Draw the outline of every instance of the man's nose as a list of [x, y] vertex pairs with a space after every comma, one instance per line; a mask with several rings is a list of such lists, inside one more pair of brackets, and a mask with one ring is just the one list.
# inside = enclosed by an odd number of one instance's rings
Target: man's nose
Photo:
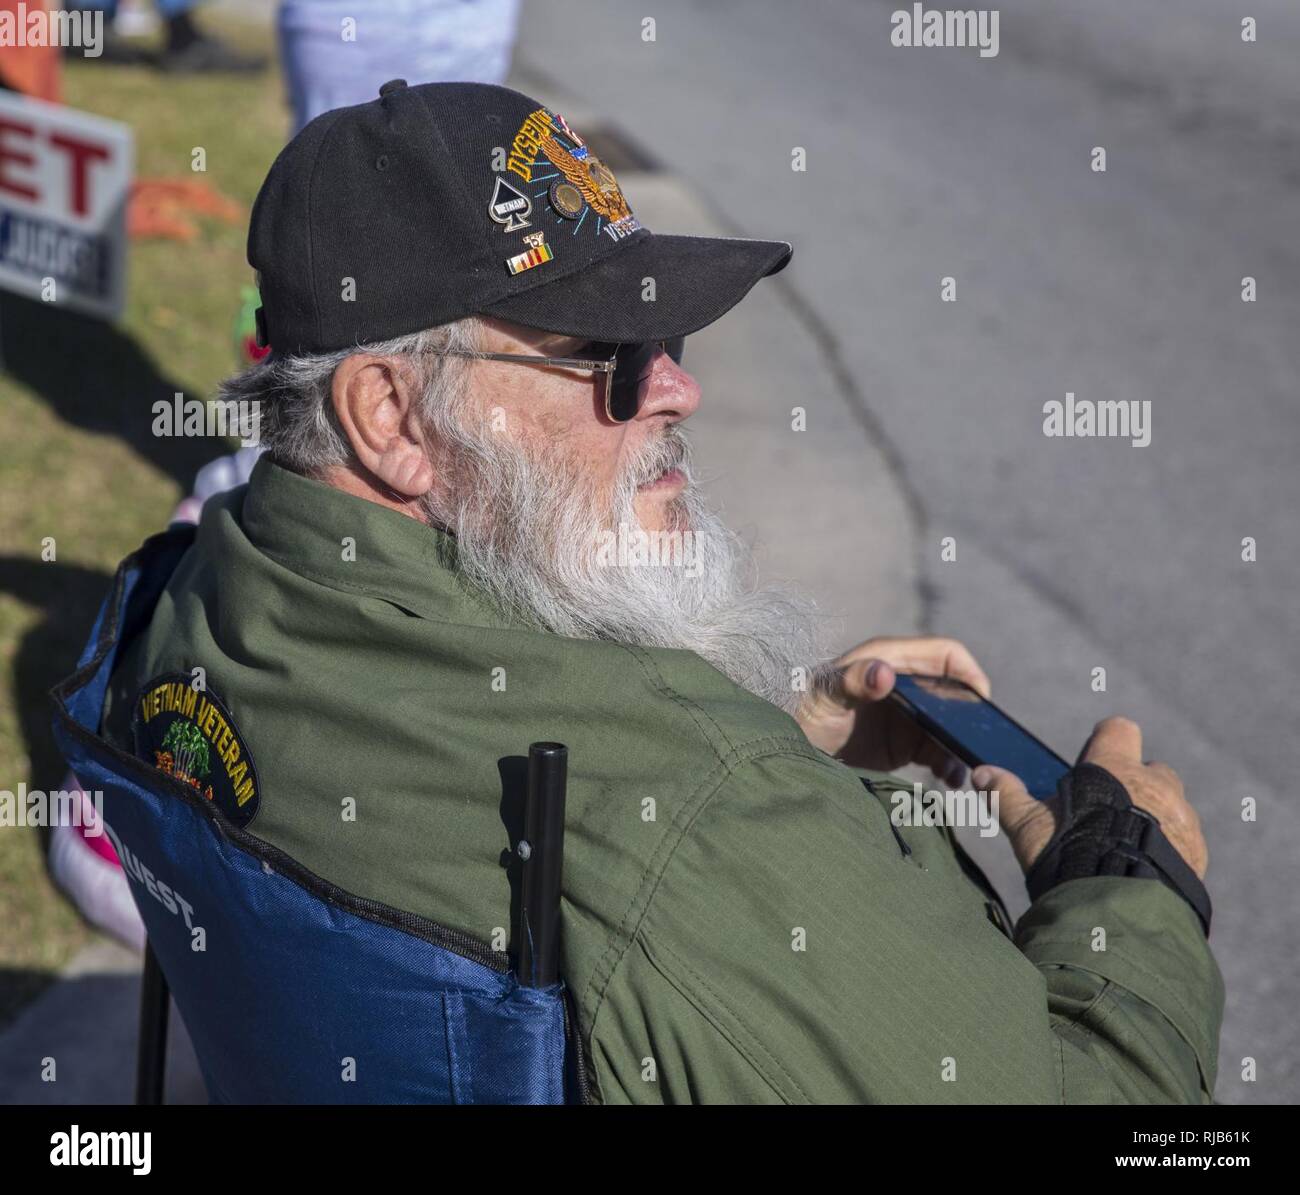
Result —
[[657, 416], [666, 416], [674, 420], [683, 420], [693, 414], [699, 406], [701, 395], [700, 386], [693, 376], [661, 349], [655, 355], [649, 371], [640, 384], [640, 404], [636, 419], [645, 419]]

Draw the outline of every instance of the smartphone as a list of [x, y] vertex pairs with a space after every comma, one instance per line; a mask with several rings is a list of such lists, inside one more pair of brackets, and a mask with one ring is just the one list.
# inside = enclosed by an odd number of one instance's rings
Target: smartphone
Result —
[[994, 704], [963, 682], [949, 678], [899, 673], [889, 697], [929, 735], [971, 768], [986, 764], [1008, 769], [1022, 780], [1033, 797], [1041, 799], [1055, 795], [1058, 781], [1072, 766]]

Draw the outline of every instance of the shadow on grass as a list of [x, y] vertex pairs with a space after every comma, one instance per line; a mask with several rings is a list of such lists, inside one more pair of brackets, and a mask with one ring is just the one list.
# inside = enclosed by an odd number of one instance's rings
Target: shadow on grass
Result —
[[[67, 767], [54, 741], [51, 726], [53, 707], [47, 693], [50, 687], [72, 671], [113, 577], [110, 572], [68, 564], [8, 555], [0, 556], [0, 591], [42, 611], [42, 620], [20, 641], [13, 660], [13, 686], [20, 729], [30, 761], [29, 788], [44, 791], [60, 788]], [[8, 1022], [18, 1009], [37, 996], [53, 975], [6, 967], [0, 970], [0, 1026]], [[49, 829], [38, 830], [42, 861], [48, 859]]]
[[112, 324], [0, 291], [0, 367], [14, 379], [36, 392], [64, 421], [85, 431], [118, 437], [162, 473], [173, 478], [187, 494], [198, 468], [226, 450], [220, 441], [202, 437], [161, 438], [152, 434], [153, 404], [161, 399], [170, 402], [176, 392], [193, 393], [192, 389], [162, 374], [135, 342]]
[[50, 726], [53, 708], [47, 692], [54, 684], [72, 672], [101, 603], [112, 583], [112, 572], [75, 565], [4, 554], [0, 558], [0, 591], [42, 611], [43, 619], [21, 639], [13, 660], [13, 678], [19, 724], [31, 763], [28, 786], [45, 791], [59, 787], [67, 768], [54, 742]]
[[[0, 370], [35, 393], [64, 423], [87, 432], [114, 437], [188, 493], [198, 468], [227, 450], [220, 439], [186, 437], [159, 438], [153, 434], [153, 404], [188, 388], [164, 374], [133, 339], [109, 323], [0, 291]], [[52, 706], [47, 690], [71, 672], [113, 578], [111, 571], [17, 555], [0, 556], [0, 591], [41, 612], [39, 621], [16, 646], [12, 666], [18, 726], [30, 761], [28, 787], [45, 791], [60, 788], [67, 769], [51, 733]], [[51, 977], [19, 969], [0, 970], [0, 1022], [30, 1000]], [[39, 844], [43, 858], [47, 855], [49, 830], [40, 831]], [[67, 460], [66, 469], [76, 470], [77, 460]], [[93, 443], [81, 451], [96, 451]]]

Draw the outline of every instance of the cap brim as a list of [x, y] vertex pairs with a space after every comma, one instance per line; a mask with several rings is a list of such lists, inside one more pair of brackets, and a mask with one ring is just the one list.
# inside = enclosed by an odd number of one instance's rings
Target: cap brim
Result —
[[[793, 251], [789, 243], [737, 238], [699, 237], [650, 233], [587, 268], [501, 300], [484, 309], [482, 314], [563, 335], [613, 342], [652, 341], [688, 335], [714, 322], [738, 303], [761, 278], [778, 272], [789, 262]], [[643, 298], [645, 279], [654, 279], [654, 301]]]

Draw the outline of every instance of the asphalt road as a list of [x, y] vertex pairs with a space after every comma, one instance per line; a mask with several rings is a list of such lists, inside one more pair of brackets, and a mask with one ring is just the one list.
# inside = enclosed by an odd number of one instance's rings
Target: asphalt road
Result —
[[[517, 50], [521, 69], [583, 99], [692, 184], [737, 233], [792, 240], [795, 262], [777, 282], [802, 333], [814, 332], [846, 367], [842, 400], [857, 404], [892, 467], [889, 480], [913, 515], [896, 526], [916, 564], [919, 618], [967, 640], [993, 677], [996, 698], [1063, 753], [1073, 755], [1097, 717], [1123, 711], [1144, 724], [1147, 755], [1177, 766], [1206, 827], [1216, 910], [1214, 945], [1229, 988], [1217, 1096], [1221, 1102], [1293, 1102], [1300, 1094], [1300, 1028], [1295, 1017], [1300, 954], [1300, 829], [1289, 755], [1296, 745], [1300, 591], [1298, 353], [1300, 321], [1300, 11], [1280, 0], [1253, 3], [1260, 42], [1241, 42], [1238, 13], [1206, 0], [1084, 0], [1001, 4], [999, 53], [890, 46], [890, 5], [864, 0], [656, 0], [654, 42], [642, 40], [645, 4], [550, 0], [526, 4]], [[1069, 393], [1086, 400], [1150, 401], [1151, 441], [1044, 437], [1043, 403]], [[875, 577], [876, 557], [861, 547], [882, 532], [848, 520], [816, 545], [835, 569], [821, 596], [844, 607]], [[1016, 908], [1024, 904], [1014, 864], [1002, 842], [976, 848]], [[807, 451], [786, 420], [771, 419], [775, 459]], [[1258, 279], [1258, 302], [1241, 302], [1243, 276]], [[845, 501], [864, 481], [840, 466]], [[1106, 173], [1089, 168], [1093, 146], [1107, 148]], [[940, 301], [942, 277], [956, 278], [957, 302]], [[940, 561], [943, 536], [955, 538], [957, 560]], [[1257, 541], [1257, 562], [1242, 562], [1245, 536]], [[807, 170], [791, 170], [793, 147], [806, 150]], [[773, 533], [799, 536], [797, 513]], [[1257, 1081], [1242, 1081], [1244, 1058], [1255, 1059]], [[1242, 820], [1243, 798], [1257, 802], [1257, 820]], [[1096, 667], [1106, 668], [1106, 692], [1092, 690]], [[850, 627], [853, 640], [893, 627]], [[697, 421], [709, 433], [708, 395]]]

